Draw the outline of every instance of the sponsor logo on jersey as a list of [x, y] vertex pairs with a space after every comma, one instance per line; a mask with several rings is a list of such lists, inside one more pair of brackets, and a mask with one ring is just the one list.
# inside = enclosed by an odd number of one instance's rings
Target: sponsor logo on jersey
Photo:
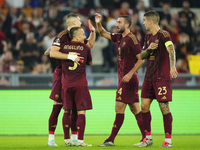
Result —
[[147, 44], [149, 44], [149, 41], [147, 41]]

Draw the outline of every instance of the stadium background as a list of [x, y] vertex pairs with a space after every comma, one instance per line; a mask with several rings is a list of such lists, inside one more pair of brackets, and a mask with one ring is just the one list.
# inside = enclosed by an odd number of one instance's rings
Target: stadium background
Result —
[[[0, 135], [44, 135], [48, 136], [48, 121], [52, 108], [53, 101], [48, 98], [51, 90], [52, 73], [42, 72], [38, 72], [37, 75], [30, 72], [15, 74], [11, 72], [0, 72], [1, 83], [0, 92]], [[200, 130], [199, 126], [200, 122], [199, 117], [200, 111], [199, 107], [200, 103], [199, 99], [200, 95], [200, 78], [199, 71], [200, 61], [196, 60], [191, 68], [193, 68], [195, 76], [191, 72], [179, 74], [178, 78], [179, 80], [175, 82], [173, 81], [174, 86], [178, 85], [179, 87], [173, 90], [173, 101], [170, 105], [170, 108], [173, 115], [173, 134], [193, 134], [200, 135]], [[96, 74], [91, 72], [90, 79], [97, 81], [93, 83], [89, 81], [89, 85], [96, 86], [107, 85], [104, 87], [99, 87], [105, 89], [92, 89], [90, 86], [90, 90], [93, 102], [93, 110], [87, 111], [86, 114], [86, 135], [106, 135], [110, 134], [115, 116], [114, 105], [117, 80], [116, 71], [112, 77], [110, 71], [107, 75], [98, 73]], [[127, 107], [126, 111], [124, 123], [118, 134], [130, 134], [128, 135], [140, 134], [135, 118]], [[163, 134], [164, 132], [161, 112], [156, 101], [154, 101], [151, 107], [152, 117], [152, 134]], [[176, 1], [168, 0], [172, 3], [171, 13], [177, 13], [182, 9], [181, 4], [182, 0], [174, 0]], [[79, 8], [79, 12], [85, 20], [87, 20], [92, 9], [94, 13], [94, 7], [91, 8]], [[192, 9], [200, 19], [200, 5], [199, 1], [190, 1]], [[62, 124], [62, 118], [63, 110], [59, 116], [57, 128], [55, 134], [58, 135], [63, 135]], [[153, 6], [166, 0], [151, 0], [154, 4], [150, 3], [150, 7], [158, 11], [162, 11], [161, 6]], [[39, 12], [43, 11], [47, 17], [51, 7], [45, 5], [44, 8], [39, 8]], [[27, 13], [27, 16], [31, 16], [32, 8], [19, 8], [21, 12]], [[72, 10], [71, 5], [63, 8], [60, 14], [68, 13]], [[0, 11], [2, 16], [7, 15], [9, 8], [4, 8]], [[144, 67], [138, 71], [140, 75], [144, 76]], [[20, 85], [20, 80], [25, 81], [26, 85]], [[15, 60], [16, 65], [21, 65], [17, 63], [18, 61], [18, 56]], [[113, 9], [112, 7], [109, 11], [109, 18]], [[140, 77], [140, 86], [141, 86], [143, 79]], [[200, 34], [200, 24], [197, 30]], [[112, 0], [101, 0], [109, 2]], [[113, 89], [108, 89], [111, 85]], [[13, 0], [13, 4], [15, 2], [18, 0]], [[42, 17], [39, 19], [44, 18], [44, 14]], [[1, 17], [0, 24], [2, 23]], [[185, 88], [183, 89], [177, 89], [179, 88]], [[196, 44], [198, 45], [199, 40]], [[84, 23], [86, 29], [87, 27]]]

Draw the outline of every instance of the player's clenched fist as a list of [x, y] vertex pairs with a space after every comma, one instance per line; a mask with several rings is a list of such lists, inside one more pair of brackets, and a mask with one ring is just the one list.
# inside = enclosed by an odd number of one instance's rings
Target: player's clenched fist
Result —
[[101, 22], [101, 18], [102, 18], [100, 14], [96, 13], [95, 14], [95, 21], [96, 23], [100, 23]]

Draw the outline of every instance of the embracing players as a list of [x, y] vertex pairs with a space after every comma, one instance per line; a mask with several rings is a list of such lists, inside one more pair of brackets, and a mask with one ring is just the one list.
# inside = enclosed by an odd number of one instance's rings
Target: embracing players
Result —
[[83, 60], [81, 58], [81, 62], [79, 66], [76, 62], [69, 60], [62, 60], [62, 78], [63, 102], [63, 109], [65, 110], [64, 115], [65, 119], [64, 126], [65, 139], [66, 139], [65, 143], [66, 147], [68, 142], [68, 146], [72, 146], [72, 145], [69, 134], [69, 130], [71, 125], [70, 118], [70, 114], [71, 110], [76, 109], [78, 114], [77, 122], [76, 124], [78, 132], [78, 142], [77, 146], [83, 147], [92, 146], [91, 144], [88, 144], [84, 142], [85, 121], [85, 111], [91, 109], [92, 109], [92, 105], [91, 98], [88, 87], [86, 76], [86, 65], [90, 65], [92, 64], [92, 60], [90, 48], [91, 48], [89, 44], [84, 44], [85, 34], [82, 28], [80, 27], [74, 27], [70, 29], [70, 32], [71, 42], [67, 42], [61, 45], [61, 52], [68, 54], [79, 53]]
[[[58, 116], [62, 107], [62, 100], [61, 93], [62, 89], [61, 78], [62, 71], [61, 62], [59, 59], [69, 59], [74, 61], [78, 63], [80, 57], [77, 56], [77, 54], [70, 55], [61, 53], [60, 50], [60, 46], [67, 41], [71, 40], [69, 36], [69, 30], [73, 27], [80, 27], [81, 25], [80, 19], [78, 15], [74, 13], [69, 13], [66, 18], [66, 21], [68, 28], [57, 35], [53, 42], [50, 53], [50, 57], [58, 59], [56, 69], [55, 69], [53, 77], [52, 91], [50, 97], [50, 99], [54, 100], [54, 103], [52, 111], [49, 120], [49, 137], [47, 145], [50, 146], [57, 146], [54, 139], [54, 133], [56, 128]], [[72, 142], [75, 146], [77, 143], [77, 130], [76, 126], [77, 114], [75, 110], [73, 114], [72, 112], [71, 121]], [[91, 46], [92, 48], [95, 41], [96, 36], [94, 27], [91, 25], [90, 21], [88, 21], [91, 32], [90, 36], [86, 42]], [[63, 115], [63, 122], [65, 121], [65, 117]]]

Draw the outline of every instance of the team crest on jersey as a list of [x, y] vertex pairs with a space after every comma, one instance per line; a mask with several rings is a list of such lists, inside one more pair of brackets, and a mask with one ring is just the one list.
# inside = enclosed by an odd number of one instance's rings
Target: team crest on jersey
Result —
[[55, 98], [58, 99], [59, 97], [58, 93], [57, 95], [56, 93]]
[[123, 42], [122, 47], [124, 47], [126, 43], [127, 42]]
[[156, 38], [155, 43], [158, 43], [160, 41], [157, 39]]

